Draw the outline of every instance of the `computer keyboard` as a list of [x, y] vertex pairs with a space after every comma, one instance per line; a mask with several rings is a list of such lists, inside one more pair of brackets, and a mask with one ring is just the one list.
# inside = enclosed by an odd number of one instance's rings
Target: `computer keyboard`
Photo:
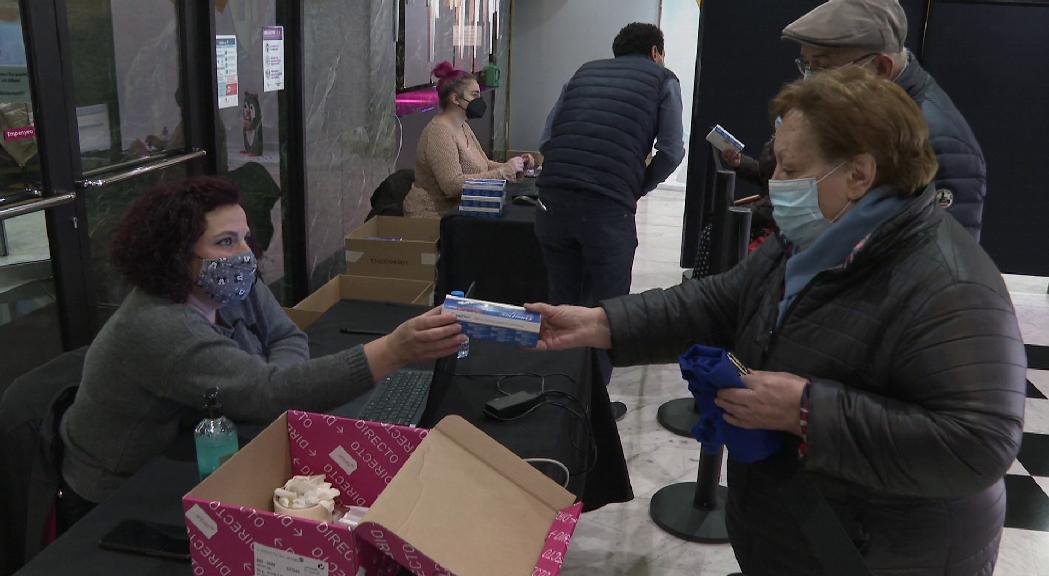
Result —
[[378, 386], [358, 416], [359, 419], [409, 426], [418, 425], [425, 410], [433, 376], [432, 372], [415, 370], [401, 370], [384, 379]]

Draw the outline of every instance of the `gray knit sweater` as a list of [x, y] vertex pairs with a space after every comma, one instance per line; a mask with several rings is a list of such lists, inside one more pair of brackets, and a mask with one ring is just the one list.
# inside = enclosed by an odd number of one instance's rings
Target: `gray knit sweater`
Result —
[[200, 409], [206, 389], [219, 386], [226, 415], [237, 422], [269, 423], [286, 409], [324, 411], [344, 404], [368, 389], [374, 381], [361, 346], [310, 361], [307, 338], [289, 319], [265, 285], [258, 283], [245, 301], [229, 304], [217, 312], [221, 322], [213, 324], [191, 307], [134, 290], [98, 334], [87, 353], [82, 382], [75, 401], [62, 420], [61, 433], [66, 448], [62, 464], [64, 481], [81, 497], [98, 503], [105, 499], [150, 459], [165, 452], [176, 440], [182, 418]]

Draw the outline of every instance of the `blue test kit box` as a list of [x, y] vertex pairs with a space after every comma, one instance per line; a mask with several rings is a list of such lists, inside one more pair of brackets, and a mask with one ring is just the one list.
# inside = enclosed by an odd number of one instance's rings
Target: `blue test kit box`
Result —
[[459, 210], [460, 214], [480, 217], [501, 218], [505, 203], [505, 191], [506, 181], [501, 179], [467, 179], [464, 183], [463, 192], [460, 201]]
[[541, 319], [540, 314], [528, 311], [522, 307], [448, 295], [443, 304], [444, 310], [453, 314], [458, 318], [465, 334], [472, 339], [487, 340], [534, 348], [538, 344]]

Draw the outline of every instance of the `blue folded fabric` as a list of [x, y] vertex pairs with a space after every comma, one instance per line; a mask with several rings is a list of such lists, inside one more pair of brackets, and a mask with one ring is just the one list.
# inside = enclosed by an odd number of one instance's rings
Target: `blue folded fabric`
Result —
[[736, 368], [724, 349], [694, 345], [679, 359], [682, 375], [695, 399], [700, 418], [691, 432], [707, 452], [714, 453], [722, 445], [726, 446], [730, 455], [734, 460], [744, 463], [750, 463], [762, 460], [777, 452], [782, 446], [782, 434], [776, 431], [743, 429], [727, 423], [723, 418], [724, 411], [714, 403], [717, 391], [726, 388], [745, 388]]

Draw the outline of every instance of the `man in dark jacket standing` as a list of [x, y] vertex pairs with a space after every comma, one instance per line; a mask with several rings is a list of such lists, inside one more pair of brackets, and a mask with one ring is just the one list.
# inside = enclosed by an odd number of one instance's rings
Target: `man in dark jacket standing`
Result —
[[[629, 294], [637, 237], [634, 217], [638, 200], [671, 175], [684, 157], [681, 92], [678, 78], [665, 67], [664, 36], [657, 26], [634, 22], [621, 29], [613, 43], [614, 58], [584, 63], [566, 85], [548, 117], [540, 143], [544, 166], [537, 184], [544, 209], [537, 212], [536, 231], [548, 273], [549, 300], [556, 304], [593, 305], [602, 300]], [[611, 375], [611, 362], [601, 354], [602, 376], [607, 385]], [[625, 405], [615, 401], [611, 410], [618, 421], [626, 411]], [[646, 164], [655, 141], [656, 155]]]
[[[783, 39], [800, 43], [800, 57], [795, 61], [803, 77], [819, 71], [855, 64], [897, 83], [915, 100], [929, 126], [931, 143], [940, 167], [934, 181], [937, 205], [946, 209], [979, 241], [983, 207], [986, 195], [986, 165], [982, 151], [968, 123], [945, 92], [904, 46], [907, 32], [907, 17], [898, 0], [829, 0], [784, 28]], [[772, 168], [762, 167], [753, 159], [743, 157], [741, 166], [738, 157], [725, 159], [738, 167], [741, 176], [752, 180], [760, 175], [771, 174]]]
[[[655, 25], [633, 22], [622, 29], [613, 42], [614, 58], [585, 63], [567, 83], [548, 118], [540, 144], [545, 163], [537, 184], [545, 210], [537, 213], [536, 232], [542, 246], [549, 279], [549, 298], [553, 303], [591, 305], [601, 300], [630, 293], [632, 261], [637, 244], [634, 216], [638, 199], [652, 190], [674, 171], [684, 157], [680, 86], [677, 77], [664, 67], [664, 37]], [[654, 143], [657, 152], [649, 164], [645, 165]]]

